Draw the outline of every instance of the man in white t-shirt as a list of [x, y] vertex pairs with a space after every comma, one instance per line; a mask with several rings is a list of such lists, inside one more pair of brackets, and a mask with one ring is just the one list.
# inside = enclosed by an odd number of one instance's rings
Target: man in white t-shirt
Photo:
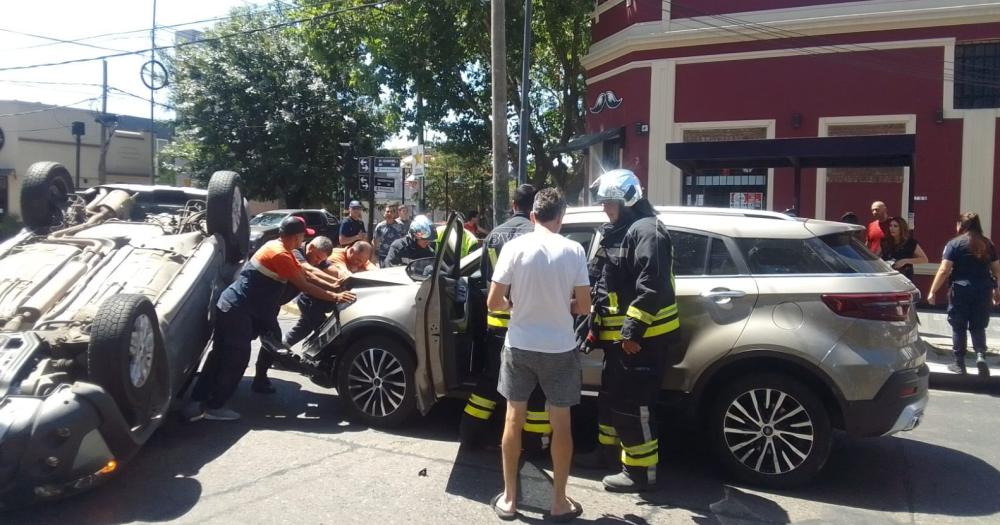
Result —
[[487, 302], [490, 311], [511, 311], [511, 317], [502, 356], [498, 390], [508, 401], [502, 444], [504, 492], [495, 496], [491, 504], [500, 519], [512, 519], [517, 515], [516, 500], [522, 426], [525, 422], [528, 399], [536, 385], [540, 385], [546, 396], [552, 430], [551, 448], [554, 486], [550, 520], [568, 521], [582, 514], [582, 507], [565, 495], [572, 454], [572, 439], [570, 425], [570, 407], [580, 402], [581, 370], [572, 315], [584, 315], [590, 312], [589, 280], [584, 251], [580, 244], [558, 234], [567, 205], [557, 190], [550, 188], [537, 192], [531, 215], [535, 230], [510, 241], [505, 245], [496, 263]]

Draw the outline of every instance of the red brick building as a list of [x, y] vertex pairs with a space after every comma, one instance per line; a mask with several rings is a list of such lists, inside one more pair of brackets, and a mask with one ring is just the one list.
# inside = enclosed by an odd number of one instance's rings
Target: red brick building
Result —
[[586, 58], [590, 176], [617, 165], [633, 169], [643, 180], [653, 203], [755, 207], [781, 211], [793, 205], [791, 169], [726, 170], [686, 174], [666, 161], [665, 145], [672, 142], [907, 133], [916, 135], [914, 209], [909, 209], [909, 168], [812, 169], [803, 171], [800, 215], [834, 220], [851, 210], [865, 220], [872, 200], [884, 200], [894, 216], [915, 212], [919, 239], [932, 261], [936, 261], [960, 211], [979, 211], [986, 231], [1000, 221], [1000, 207], [993, 204], [998, 191], [997, 127], [1000, 109], [1000, 0], [597, 0], [592, 23], [593, 43]]

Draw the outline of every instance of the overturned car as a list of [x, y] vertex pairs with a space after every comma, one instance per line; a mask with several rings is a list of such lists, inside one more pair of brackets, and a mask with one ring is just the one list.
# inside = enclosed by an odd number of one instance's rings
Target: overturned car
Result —
[[0, 245], [0, 507], [71, 494], [100, 483], [134, 455], [163, 421], [171, 402], [192, 375], [211, 336], [211, 305], [231, 279], [248, 246], [248, 219], [237, 173], [222, 171], [214, 173], [207, 190], [145, 185], [102, 185], [76, 192], [66, 167], [54, 162], [34, 163], [25, 176], [20, 199], [25, 230]]

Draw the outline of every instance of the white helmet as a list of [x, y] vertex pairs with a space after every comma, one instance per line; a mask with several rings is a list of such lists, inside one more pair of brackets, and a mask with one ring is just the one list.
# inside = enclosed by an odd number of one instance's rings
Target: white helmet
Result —
[[643, 197], [640, 181], [632, 171], [627, 169], [615, 169], [602, 174], [590, 187], [593, 201], [598, 204], [614, 200], [622, 201], [624, 206], [631, 207]]
[[433, 228], [433, 224], [429, 218], [424, 215], [417, 215], [412, 221], [409, 228], [410, 233], [412, 233], [415, 238], [421, 239], [434, 240], [435, 236]]

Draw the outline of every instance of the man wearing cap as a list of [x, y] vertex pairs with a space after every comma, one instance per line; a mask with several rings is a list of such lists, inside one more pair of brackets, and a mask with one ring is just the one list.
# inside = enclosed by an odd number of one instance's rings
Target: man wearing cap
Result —
[[235, 420], [240, 418], [240, 414], [224, 406], [237, 387], [249, 362], [252, 340], [264, 334], [273, 335], [278, 329], [277, 317], [287, 283], [314, 297], [334, 302], [353, 299], [349, 295], [333, 293], [310, 282], [304, 269], [291, 251], [303, 243], [307, 230], [306, 225], [295, 217], [286, 217], [279, 226], [279, 239], [267, 242], [252, 256], [233, 283], [222, 292], [214, 310], [215, 326], [213, 346], [192, 393], [192, 402], [185, 407], [184, 415], [187, 420]]
[[366, 228], [362, 216], [363, 209], [361, 203], [356, 200], [352, 200], [349, 204], [349, 216], [341, 222], [339, 233], [339, 246], [346, 247], [358, 241], [367, 240]]
[[[338, 291], [342, 280], [337, 271], [327, 259], [333, 250], [333, 242], [325, 236], [318, 236], [306, 244], [293, 250], [292, 253], [305, 271], [307, 280], [330, 291]], [[290, 347], [301, 340], [313, 330], [322, 324], [328, 314], [335, 308], [336, 304], [298, 291], [294, 286], [287, 286], [281, 304], [294, 300], [301, 314], [295, 326], [283, 337], [282, 341], [285, 347]], [[271, 394], [276, 392], [267, 375], [274, 361], [273, 353], [263, 350], [258, 353], [255, 376], [250, 389], [256, 393]], [[340, 295], [345, 302], [353, 299], [353, 294], [349, 292]], [[306, 235], [313, 235], [313, 230], [307, 227]]]

